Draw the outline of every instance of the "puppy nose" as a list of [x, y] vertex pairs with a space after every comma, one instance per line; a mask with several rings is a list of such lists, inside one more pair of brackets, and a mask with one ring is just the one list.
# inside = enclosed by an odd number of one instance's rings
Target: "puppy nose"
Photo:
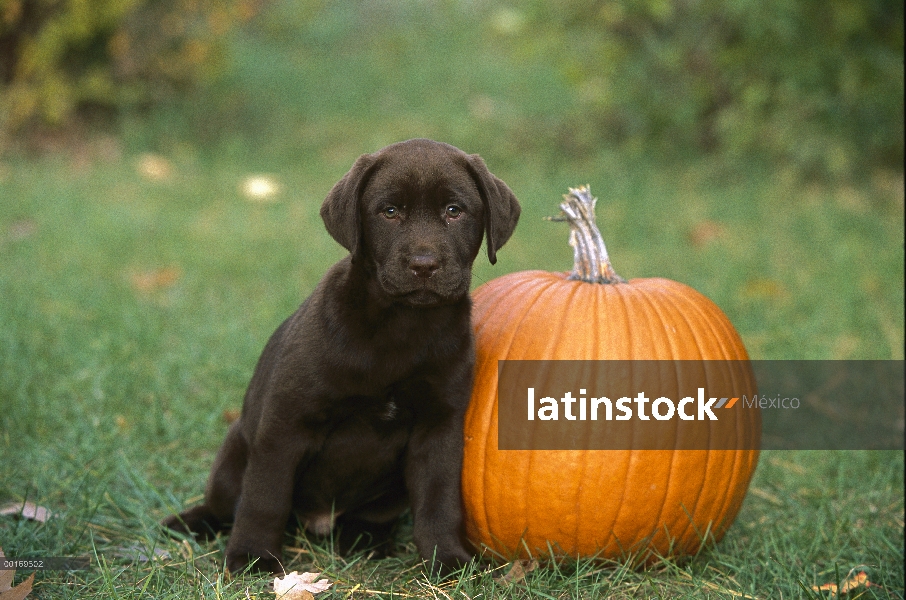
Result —
[[436, 257], [431, 255], [418, 255], [410, 258], [408, 266], [415, 276], [422, 278], [430, 278], [440, 267], [439, 263]]

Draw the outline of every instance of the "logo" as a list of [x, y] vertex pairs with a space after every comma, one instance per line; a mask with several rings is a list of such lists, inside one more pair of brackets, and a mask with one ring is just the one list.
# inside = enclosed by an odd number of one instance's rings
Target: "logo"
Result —
[[[635, 415], [639, 420], [646, 421], [653, 419], [665, 422], [676, 417], [685, 421], [719, 420], [717, 416], [711, 409], [730, 409], [739, 401], [740, 397], [707, 397], [704, 388], [698, 387], [696, 397], [688, 396], [684, 397], [677, 403], [669, 398], [661, 396], [653, 400], [647, 397], [644, 392], [640, 392], [634, 397], [623, 396], [613, 401], [605, 396], [586, 398], [587, 389], [580, 389], [578, 398], [573, 397], [569, 390], [558, 400], [563, 406], [563, 418], [568, 421], [605, 420], [629, 421]], [[552, 397], [548, 396], [535, 400], [535, 388], [529, 387], [527, 391], [527, 421], [539, 420], [548, 421], [557, 421], [560, 417], [559, 403]], [[578, 402], [578, 416], [574, 411], [575, 406]], [[756, 397], [752, 398], [752, 405], [756, 403]]]

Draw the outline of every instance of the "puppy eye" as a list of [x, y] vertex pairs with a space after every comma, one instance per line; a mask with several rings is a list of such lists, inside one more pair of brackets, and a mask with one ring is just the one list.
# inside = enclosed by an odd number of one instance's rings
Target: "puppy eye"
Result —
[[385, 217], [389, 219], [394, 219], [398, 217], [400, 213], [399, 209], [394, 206], [389, 206], [384, 208], [381, 214]]
[[455, 205], [451, 205], [446, 208], [446, 217], [455, 219], [459, 217], [462, 213], [462, 209]]

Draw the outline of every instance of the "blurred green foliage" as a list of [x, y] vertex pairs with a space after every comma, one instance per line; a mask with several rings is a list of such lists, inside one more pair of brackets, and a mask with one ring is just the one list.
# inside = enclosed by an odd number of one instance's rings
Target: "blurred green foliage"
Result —
[[718, 152], [745, 160], [759, 156], [793, 165], [809, 176], [852, 177], [871, 165], [900, 166], [903, 160], [904, 108], [903, 42], [904, 10], [901, 0], [679, 0], [560, 0], [535, 0], [526, 10], [498, 12], [498, 30], [519, 38], [518, 52], [553, 60], [574, 90], [578, 102], [562, 123], [574, 144], [592, 145], [605, 138], [631, 149], [677, 154]]
[[[348, 3], [297, 0], [0, 0], [0, 135], [34, 124], [64, 125], [81, 108], [165, 107], [164, 137], [204, 129], [201, 140], [243, 138], [235, 146], [289, 148], [334, 146], [353, 132], [386, 128], [368, 148], [415, 135], [443, 138], [523, 161], [528, 155], [577, 160], [600, 156], [602, 151], [680, 159], [711, 154], [726, 164], [762, 162], [812, 178], [851, 180], [886, 168], [900, 169], [904, 158], [903, 3], [895, 0], [533, 0], [507, 4], [496, 0], [368, 1]], [[200, 86], [201, 94], [184, 94], [194, 84], [224, 72], [215, 85]], [[147, 112], [125, 111], [145, 123]]]
[[259, 10], [254, 0], [0, 0], [0, 133], [9, 133], [31, 124], [61, 125], [71, 119], [78, 110], [91, 107], [108, 109], [153, 103], [213, 72], [222, 63], [224, 35], [238, 23], [250, 19]]

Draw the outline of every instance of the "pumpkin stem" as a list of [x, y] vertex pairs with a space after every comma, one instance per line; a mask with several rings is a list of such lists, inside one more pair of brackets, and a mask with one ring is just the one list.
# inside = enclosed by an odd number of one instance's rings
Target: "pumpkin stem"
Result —
[[574, 267], [568, 279], [602, 284], [625, 283], [625, 280], [616, 273], [611, 265], [605, 245], [595, 219], [595, 206], [597, 199], [591, 195], [589, 185], [569, 189], [569, 193], [564, 195], [564, 202], [560, 204], [561, 213], [560, 217], [547, 217], [552, 221], [567, 221], [570, 227], [569, 244], [574, 248]]

